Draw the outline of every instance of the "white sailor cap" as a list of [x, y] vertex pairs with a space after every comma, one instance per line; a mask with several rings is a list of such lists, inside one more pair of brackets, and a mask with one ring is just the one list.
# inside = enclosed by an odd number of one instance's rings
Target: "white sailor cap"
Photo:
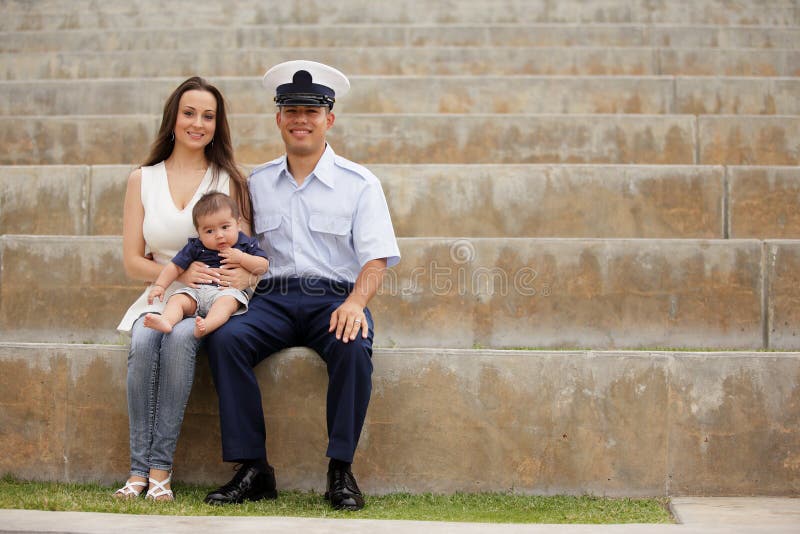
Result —
[[312, 61], [302, 60], [294, 60], [278, 64], [269, 69], [263, 77], [262, 84], [269, 92], [274, 94], [274, 100], [278, 106], [327, 106], [332, 109], [336, 97], [342, 96], [348, 92], [350, 87], [349, 81], [345, 75], [336, 69], [324, 64]]

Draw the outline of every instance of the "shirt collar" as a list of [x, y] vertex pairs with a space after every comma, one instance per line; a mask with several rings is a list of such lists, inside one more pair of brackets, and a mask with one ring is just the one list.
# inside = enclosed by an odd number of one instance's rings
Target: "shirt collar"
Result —
[[[326, 142], [326, 149], [309, 177], [315, 177], [323, 184], [330, 188], [334, 188], [335, 179], [334, 166], [335, 158], [335, 154], [332, 148]], [[284, 177], [288, 178], [290, 175], [288, 168], [288, 160], [286, 155], [284, 155], [278, 168], [278, 177]]]
[[241, 231], [239, 231], [237, 242], [240, 245], [247, 245], [249, 241], [249, 237]]
[[335, 177], [334, 172], [334, 162], [335, 154], [332, 148], [326, 142], [326, 147], [324, 152], [312, 174], [318, 178], [322, 183], [330, 188], [334, 188]]

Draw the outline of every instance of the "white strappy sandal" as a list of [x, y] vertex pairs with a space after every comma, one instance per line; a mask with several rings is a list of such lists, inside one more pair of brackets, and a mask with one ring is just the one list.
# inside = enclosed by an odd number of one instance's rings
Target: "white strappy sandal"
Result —
[[[124, 486], [116, 491], [113, 495], [122, 498], [130, 499], [134, 499], [140, 496], [148, 484], [142, 481], [127, 481]], [[138, 490], [136, 488], [142, 488]]]
[[[149, 480], [150, 487], [147, 492], [145, 498], [152, 500], [159, 500], [170, 501], [174, 500], [174, 494], [172, 490], [165, 487], [165, 485], [171, 482], [172, 473], [170, 472], [167, 478], [162, 481], [158, 481], [150, 477]], [[158, 499], [163, 496], [167, 496], [167, 499]]]

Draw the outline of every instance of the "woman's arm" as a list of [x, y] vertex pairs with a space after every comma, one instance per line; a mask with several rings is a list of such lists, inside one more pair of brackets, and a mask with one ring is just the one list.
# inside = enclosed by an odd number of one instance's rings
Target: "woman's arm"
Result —
[[161, 271], [161, 266], [151, 259], [145, 256], [145, 243], [143, 232], [144, 209], [141, 197], [141, 169], [136, 169], [130, 175], [128, 179], [123, 211], [123, 263], [127, 276], [134, 279], [150, 282], [156, 279]]

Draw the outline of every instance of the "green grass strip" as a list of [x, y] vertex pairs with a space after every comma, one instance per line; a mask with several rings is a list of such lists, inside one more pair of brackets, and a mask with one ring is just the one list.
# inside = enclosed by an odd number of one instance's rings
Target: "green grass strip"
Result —
[[206, 505], [202, 500], [211, 487], [175, 483], [177, 500], [171, 503], [146, 501], [141, 498], [133, 500], [118, 500], [110, 497], [115, 488], [93, 484], [23, 482], [8, 476], [0, 480], [0, 508], [117, 513], [201, 516], [275, 516], [329, 518], [347, 518], [473, 522], [522, 523], [576, 523], [599, 524], [630, 523], [672, 523], [666, 498], [607, 498], [584, 496], [531, 496], [497, 493], [439, 495], [435, 494], [410, 494], [366, 495], [366, 508], [359, 512], [332, 511], [319, 493], [282, 490], [277, 500], [219, 507]]

